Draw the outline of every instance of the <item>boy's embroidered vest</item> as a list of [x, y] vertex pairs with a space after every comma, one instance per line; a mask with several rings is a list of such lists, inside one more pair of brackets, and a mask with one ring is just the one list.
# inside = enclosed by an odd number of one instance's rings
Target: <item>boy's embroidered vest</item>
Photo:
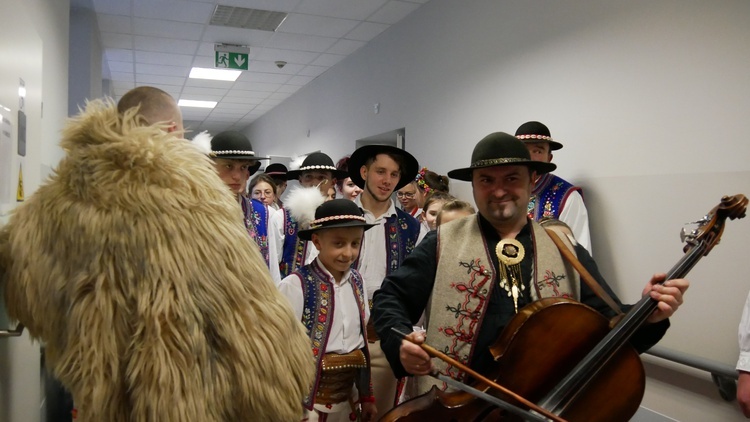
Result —
[[[427, 337], [432, 346], [464, 364], [471, 365], [474, 348], [493, 289], [499, 282], [499, 274], [489, 254], [496, 252], [489, 251], [477, 217], [457, 220], [439, 228], [438, 239], [438, 260], [435, 283], [427, 316]], [[549, 297], [564, 297], [580, 300], [580, 289], [578, 273], [561, 257], [560, 252], [541, 226], [532, 221], [532, 233], [533, 251], [526, 251], [526, 259], [532, 259], [532, 283], [524, 279], [533, 300]], [[432, 360], [439, 372], [452, 378], [464, 381], [466, 374], [454, 367], [438, 360]], [[417, 377], [419, 395], [425, 393], [435, 384], [444, 390], [446, 385], [430, 377]], [[561, 236], [569, 249], [575, 253], [574, 247], [565, 236]]]
[[284, 240], [281, 261], [279, 265], [280, 275], [282, 279], [292, 273], [304, 266], [304, 262], [306, 255], [308, 242], [300, 239], [297, 234], [299, 230], [298, 222], [291, 217], [290, 212], [286, 209], [282, 209], [284, 216]]
[[[314, 398], [317, 392], [321, 375], [322, 365], [322, 358], [325, 353], [334, 313], [334, 284], [315, 259], [311, 264], [302, 267], [295, 273], [300, 277], [303, 293], [303, 306], [302, 323], [305, 327], [311, 340], [313, 355], [316, 365], [316, 378], [310, 393], [305, 399], [304, 404], [307, 409], [312, 409]], [[352, 268], [350, 280], [352, 284], [356, 302], [360, 315], [360, 328], [365, 340], [364, 352], [368, 363], [368, 369], [359, 371], [355, 382], [359, 392], [369, 391], [369, 364], [370, 360], [364, 328], [366, 324], [364, 306], [364, 289], [361, 275]]]
[[252, 240], [257, 244], [264, 259], [267, 265], [269, 265], [268, 229], [268, 210], [265, 204], [257, 200], [241, 196], [241, 204], [246, 228]]
[[542, 176], [536, 185], [532, 193], [528, 206], [528, 217], [536, 221], [539, 221], [544, 218], [551, 218], [558, 219], [563, 206], [567, 198], [572, 192], [577, 191], [582, 194], [581, 188], [573, 185], [563, 179], [549, 173]]

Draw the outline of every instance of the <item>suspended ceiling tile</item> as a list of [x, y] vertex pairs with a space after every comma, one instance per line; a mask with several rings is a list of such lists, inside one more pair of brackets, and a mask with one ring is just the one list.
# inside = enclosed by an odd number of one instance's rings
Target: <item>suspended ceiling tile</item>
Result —
[[198, 42], [194, 41], [173, 39], [141, 36], [134, 36], [134, 44], [136, 50], [140, 50], [156, 52], [174, 53], [181, 54], [194, 54], [197, 49]]
[[214, 80], [200, 79], [188, 78], [185, 84], [185, 87], [192, 87], [215, 88], [219, 88], [227, 90], [232, 88], [234, 81], [226, 81]]
[[133, 72], [111, 72], [110, 75], [111, 79], [114, 81], [133, 82], [135, 78]]
[[129, 72], [131, 73], [135, 71], [134, 66], [135, 65], [131, 62], [108, 61], [108, 66], [111, 72]]
[[384, 5], [387, 0], [304, 0], [294, 12], [358, 20], [364, 20], [374, 12]]
[[277, 31], [283, 33], [291, 33], [305, 35], [314, 35], [319, 36], [341, 38], [357, 26], [359, 22], [354, 20], [336, 18], [321, 16], [298, 14], [290, 14]]
[[107, 61], [133, 62], [134, 56], [133, 50], [129, 48], [127, 49], [109, 48], [105, 48], [104, 55]]
[[169, 76], [139, 74], [136, 77], [136, 84], [159, 84], [172, 85], [183, 86], [185, 82], [186, 78], [183, 77]]
[[298, 75], [303, 76], [309, 76], [316, 77], [320, 75], [326, 71], [329, 67], [318, 66], [314, 66], [310, 65], [311, 66], [306, 66], [303, 70], [298, 73]]
[[132, 49], [134, 40], [132, 35], [125, 34], [121, 34], [106, 32], [102, 32], [100, 38], [103, 48], [122, 49]]
[[239, 81], [235, 83], [233, 89], [264, 92], [273, 92], [277, 90], [282, 84], [274, 84], [254, 82], [247, 82]]
[[148, 64], [136, 63], [136, 71], [140, 74], [158, 75], [169, 76], [178, 76], [187, 77], [189, 73], [189, 69], [185, 67], [179, 66], [160, 65]]
[[254, 82], [274, 84], [282, 84], [289, 80], [291, 76], [290, 75], [280, 74], [265, 73], [255, 72], [243, 72], [237, 81], [240, 82]]
[[185, 86], [182, 91], [183, 97], [188, 95], [193, 96], [206, 96], [219, 97], [220, 100], [227, 92], [229, 90], [226, 88], [213, 88], [205, 87]]
[[230, 90], [228, 91], [225, 97], [225, 100], [231, 102], [237, 102], [242, 103], [247, 101], [249, 104], [250, 100], [260, 100], [264, 99], [268, 97], [272, 91], [243, 90], [238, 88], [239, 87], [235, 86]]
[[157, 1], [151, 0], [135, 0], [133, 14], [137, 17], [143, 17], [170, 20], [181, 22], [196, 23], [203, 24], [207, 23], [215, 6], [214, 4], [199, 2], [173, 1], [174, 0], [167, 1], [161, 0]]
[[324, 52], [330, 48], [337, 40], [336, 38], [313, 36], [311, 35], [302, 35], [286, 33], [275, 33], [273, 37], [266, 46], [272, 48], [296, 50], [299, 50], [311, 52]]
[[204, 25], [192, 23], [181, 22], [143, 18], [133, 18], [133, 29], [134, 33], [143, 36], [149, 36], [183, 40], [200, 40], [203, 32]]
[[291, 85], [305, 85], [310, 82], [314, 79], [314, 77], [306, 76], [296, 76], [292, 78], [287, 82], [287, 83]]
[[165, 65], [191, 67], [194, 56], [186, 54], [163, 53], [147, 51], [135, 50], [135, 59], [138, 63], [151, 64], [161, 64]]
[[318, 57], [321, 53], [313, 52], [309, 52], [294, 50], [279, 49], [271, 48], [264, 48], [260, 50], [259, 48], [254, 60], [274, 62], [280, 60], [285, 61], [289, 64], [309, 64]]

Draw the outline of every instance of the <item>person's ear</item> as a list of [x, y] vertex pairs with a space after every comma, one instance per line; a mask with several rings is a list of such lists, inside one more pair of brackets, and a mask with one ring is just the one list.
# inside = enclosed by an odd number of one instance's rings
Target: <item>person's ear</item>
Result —
[[318, 251], [322, 250], [321, 249], [321, 244], [320, 239], [317, 233], [313, 233], [311, 236], [311, 241]]
[[553, 158], [553, 154], [551, 152], [549, 153], [548, 162], [551, 162]]
[[167, 129], [167, 133], [171, 133], [177, 131], [177, 125], [173, 120], [172, 122], [171, 120], [170, 125]]
[[363, 180], [366, 180], [367, 168], [364, 164], [360, 169], [360, 175]]

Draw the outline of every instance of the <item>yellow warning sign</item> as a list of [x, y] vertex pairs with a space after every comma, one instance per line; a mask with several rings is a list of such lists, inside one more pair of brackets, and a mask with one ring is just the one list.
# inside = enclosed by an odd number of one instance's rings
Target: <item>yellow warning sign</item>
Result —
[[17, 191], [17, 202], [22, 202], [24, 201], [24, 197], [23, 178], [22, 167], [19, 167], [19, 177]]

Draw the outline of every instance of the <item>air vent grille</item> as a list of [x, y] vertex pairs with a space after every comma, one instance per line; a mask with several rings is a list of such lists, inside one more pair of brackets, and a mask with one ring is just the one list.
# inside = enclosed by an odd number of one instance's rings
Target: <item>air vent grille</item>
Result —
[[221, 5], [217, 5], [211, 18], [210, 25], [231, 27], [269, 31], [275, 31], [287, 16], [288, 13]]

